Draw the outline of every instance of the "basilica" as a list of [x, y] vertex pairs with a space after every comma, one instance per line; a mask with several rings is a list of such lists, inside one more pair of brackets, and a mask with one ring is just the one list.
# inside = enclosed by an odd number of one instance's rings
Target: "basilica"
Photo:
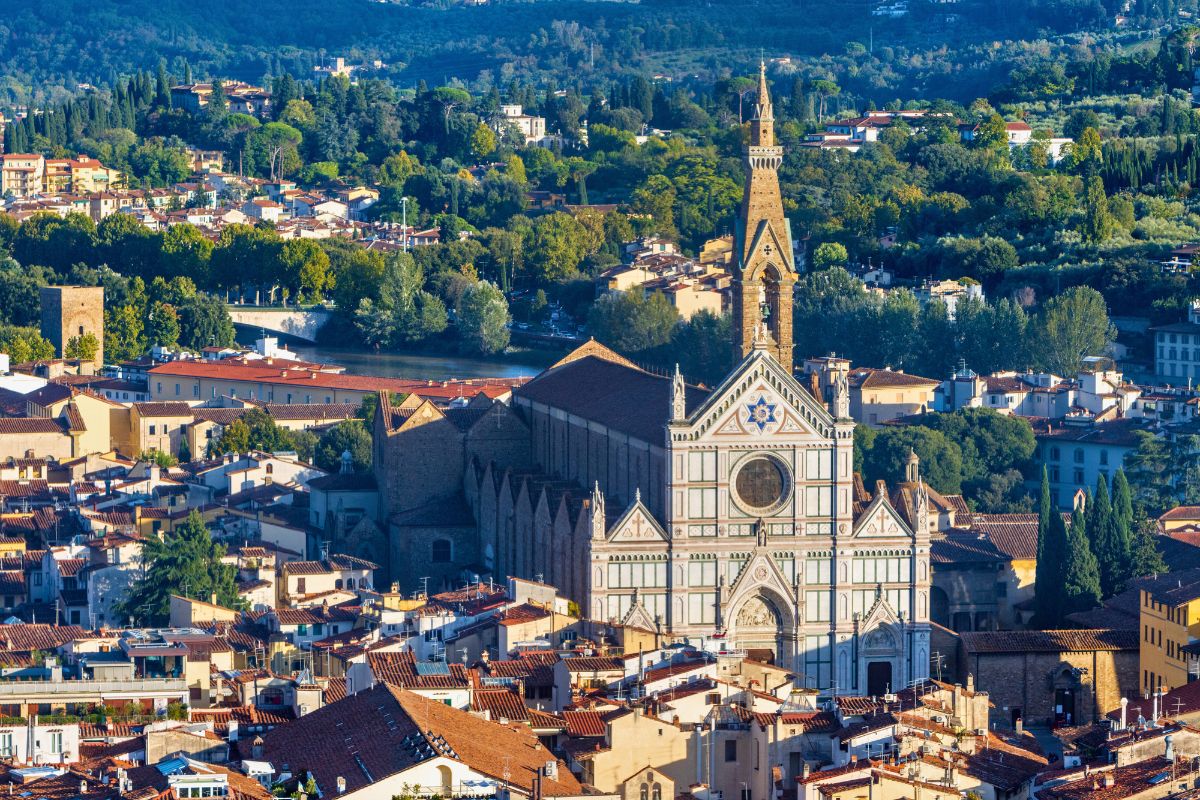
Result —
[[762, 72], [745, 160], [746, 182], [735, 235], [733, 303], [735, 348], [741, 360], [720, 385], [709, 388], [689, 384], [683, 374], [655, 375], [596, 342], [586, 343], [517, 390], [508, 403], [479, 398], [460, 408], [442, 409], [413, 395], [397, 404], [382, 396], [374, 420], [375, 472], [384, 527], [381, 556], [405, 591], [461, 581], [463, 575], [526, 577], [555, 585], [587, 616], [651, 629], [713, 649], [739, 651], [794, 669], [811, 689], [878, 696], [927, 677], [930, 651], [930, 533], [938, 528], [936, 495], [924, 487], [915, 455], [895, 485], [866, 487], [853, 470], [853, 429], [845, 377], [809, 384], [794, 378], [792, 344], [793, 247], [777, 176], [783, 149], [776, 145], [766, 75]]

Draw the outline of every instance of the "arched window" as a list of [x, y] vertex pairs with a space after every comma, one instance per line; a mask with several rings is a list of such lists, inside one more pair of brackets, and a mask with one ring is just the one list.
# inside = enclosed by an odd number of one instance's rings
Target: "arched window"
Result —
[[346, 587], [352, 591], [355, 587], [355, 580], [352, 578], [348, 578], [346, 581]]
[[273, 474], [273, 464], [269, 462], [266, 465], [266, 473], [269, 474]]
[[640, 787], [640, 791], [639, 796], [640, 800], [649, 800], [649, 788], [647, 784], [643, 783]]
[[343, 588], [343, 583], [342, 579], [336, 579], [335, 582], [335, 589], [339, 590]]
[[437, 539], [432, 542], [432, 563], [448, 563], [452, 561], [452, 544], [450, 540], [446, 539]]
[[662, 800], [662, 789], [661, 784], [655, 783], [653, 787], [652, 800]]

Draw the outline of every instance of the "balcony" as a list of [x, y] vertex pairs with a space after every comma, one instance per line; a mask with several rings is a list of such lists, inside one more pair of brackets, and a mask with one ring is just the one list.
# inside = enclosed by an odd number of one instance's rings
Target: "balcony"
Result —
[[0, 701], [35, 702], [35, 698], [49, 698], [62, 699], [72, 697], [96, 697], [131, 698], [135, 699], [158, 696], [188, 696], [188, 682], [183, 679], [164, 678], [159, 679], [29, 681], [0, 682]]

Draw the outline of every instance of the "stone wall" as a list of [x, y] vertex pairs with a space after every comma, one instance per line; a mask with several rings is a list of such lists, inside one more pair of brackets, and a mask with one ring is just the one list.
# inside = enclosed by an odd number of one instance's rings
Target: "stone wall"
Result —
[[104, 293], [103, 287], [61, 286], [48, 286], [40, 288], [41, 316], [41, 334], [53, 344], [58, 356], [62, 358], [64, 348], [71, 338], [88, 333], [93, 334], [99, 342], [95, 363], [102, 366], [104, 353], [104, 319], [103, 315]]

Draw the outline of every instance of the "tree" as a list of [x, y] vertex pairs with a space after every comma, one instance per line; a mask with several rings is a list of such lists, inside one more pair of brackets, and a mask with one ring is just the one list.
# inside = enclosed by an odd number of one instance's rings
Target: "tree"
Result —
[[37, 328], [8, 325], [0, 325], [0, 352], [8, 354], [12, 364], [19, 364], [38, 360], [55, 358], [56, 354], [53, 344], [41, 336]]
[[1039, 555], [1036, 572], [1035, 587], [1036, 621], [1040, 628], [1060, 628], [1065, 612], [1066, 588], [1063, 578], [1063, 571], [1071, 543], [1063, 516], [1052, 508], [1047, 525], [1039, 533]]
[[1087, 532], [1090, 545], [1096, 559], [1099, 571], [1101, 596], [1106, 598], [1118, 593], [1123, 589], [1128, 576], [1130, 552], [1128, 540], [1122, 539], [1104, 476], [1099, 476], [1094, 501], [1087, 506], [1086, 512]]
[[312, 239], [293, 239], [283, 243], [279, 258], [281, 283], [298, 302], [320, 302], [324, 297], [325, 293], [333, 288], [334, 280], [329, 255]]
[[600, 341], [623, 353], [637, 353], [658, 347], [668, 342], [679, 318], [676, 309], [665, 296], [658, 292], [645, 293], [640, 290], [632, 290], [625, 292], [611, 292], [601, 297], [592, 307], [588, 316], [588, 326], [594, 336]]
[[1126, 456], [1126, 465], [1129, 469], [1128, 477], [1135, 498], [1150, 516], [1156, 517], [1168, 509], [1180, 503], [1191, 505], [1200, 503], [1200, 436], [1177, 433], [1167, 441], [1141, 430], [1138, 435], [1138, 447]]
[[1147, 519], [1142, 522], [1134, 536], [1131, 548], [1130, 569], [1130, 575], [1134, 577], [1143, 577], [1168, 572], [1169, 568], [1166, 564], [1157, 546], [1157, 536], [1156, 523], [1152, 520]]
[[1062, 565], [1062, 575], [1064, 595], [1064, 614], [1089, 610], [1099, 604], [1101, 597], [1100, 573], [1096, 558], [1090, 548], [1082, 511], [1078, 511], [1067, 529], [1067, 545], [1066, 558]]
[[180, 329], [179, 344], [187, 348], [198, 350], [208, 346], [229, 347], [235, 343], [235, 330], [229, 312], [219, 298], [203, 293], [197, 293], [181, 302], [176, 308]]
[[1075, 375], [1081, 366], [1083, 357], [1102, 354], [1115, 338], [1116, 332], [1109, 320], [1106, 305], [1100, 293], [1089, 287], [1077, 285], [1050, 299], [1045, 305], [1037, 321], [1034, 339], [1037, 346], [1039, 365], [1044, 369], [1055, 374], [1069, 377]]
[[1109, 207], [1109, 201], [1105, 192], [1103, 182], [1099, 174], [1088, 177], [1080, 232], [1086, 241], [1095, 244], [1100, 244], [1113, 236], [1117, 225]]
[[729, 315], [718, 316], [707, 310], [701, 310], [676, 326], [671, 333], [670, 351], [671, 355], [665, 366], [677, 363], [683, 373], [690, 380], [714, 386], [720, 383], [731, 371], [735, 363], [735, 353], [732, 345], [732, 321]]
[[1113, 477], [1113, 510], [1120, 537], [1127, 543], [1126, 548], [1131, 547], [1134, 528], [1134, 513], [1131, 489], [1127, 478], [1123, 469], [1119, 468]]
[[446, 309], [442, 300], [425, 290], [425, 278], [422, 270], [409, 253], [393, 253], [386, 260], [377, 302], [368, 297], [362, 299], [355, 314], [355, 324], [368, 344], [381, 347], [396, 347], [421, 341], [446, 329], [448, 322]]
[[360, 420], [345, 420], [324, 432], [320, 437], [313, 456], [316, 466], [328, 472], [337, 473], [341, 470], [343, 452], [350, 451], [352, 467], [355, 473], [362, 474], [369, 472], [372, 464], [372, 438], [366, 423]]
[[509, 318], [508, 304], [502, 292], [491, 282], [480, 280], [465, 290], [458, 303], [456, 312], [460, 346], [465, 352], [491, 354], [503, 351], [509, 343]]
[[837, 266], [845, 266], [848, 262], [849, 258], [847, 250], [843, 244], [836, 242], [824, 242], [817, 246], [813, 254], [813, 265], [815, 269], [822, 270]]
[[239, 596], [236, 581], [236, 567], [221, 562], [225, 552], [224, 546], [214, 541], [199, 513], [193, 510], [183, 522], [160, 537], [151, 535], [144, 541], [141, 558], [142, 573], [132, 584], [125, 598], [117, 603], [114, 609], [118, 615], [140, 626], [165, 625], [169, 619], [170, 596], [176, 595], [208, 600], [215, 595], [217, 604], [234, 609], [243, 609], [244, 603]]
[[1007, 159], [1008, 153], [1008, 145], [1007, 122], [998, 114], [992, 113], [989, 117], [979, 124], [975, 132], [972, 142], [975, 147], [987, 151], [994, 157]]
[[872, 447], [864, 454], [863, 467], [869, 486], [878, 480], [899, 481], [904, 479], [906, 462], [911, 452], [915, 452], [920, 459], [922, 477], [933, 489], [944, 494], [960, 494], [962, 479], [962, 452], [958, 444], [941, 432], [918, 426], [904, 426], [877, 430]]
[[476, 127], [471, 138], [471, 149], [474, 154], [481, 158], [485, 158], [491, 155], [495, 152], [497, 145], [497, 138], [495, 132], [488, 126], [481, 122]]
[[586, 230], [576, 218], [563, 212], [556, 212], [536, 218], [530, 229], [524, 249], [525, 253], [524, 266], [537, 283], [544, 283], [562, 279], [573, 275], [588, 252], [586, 246]]
[[105, 329], [106, 357], [113, 363], [139, 358], [147, 352], [147, 345], [144, 333], [143, 306], [135, 301], [105, 310]]
[[1103, 160], [1103, 149], [1100, 134], [1094, 127], [1087, 127], [1080, 134], [1070, 148], [1069, 154], [1070, 164], [1075, 171], [1090, 177], [1095, 175]]
[[181, 333], [179, 315], [173, 306], [164, 302], [157, 301], [152, 303], [146, 327], [147, 338], [152, 345], [159, 345], [165, 347], [173, 347], [178, 344]]
[[81, 361], [95, 361], [99, 351], [100, 343], [96, 336], [89, 332], [69, 338], [64, 348], [64, 357], [70, 359], [77, 359]]
[[225, 428], [220, 436], [212, 445], [212, 455], [237, 454], [244, 454], [251, 451], [262, 451], [270, 453], [294, 450], [295, 445], [291, 432], [277, 425], [273, 418], [264, 409], [252, 408]]

